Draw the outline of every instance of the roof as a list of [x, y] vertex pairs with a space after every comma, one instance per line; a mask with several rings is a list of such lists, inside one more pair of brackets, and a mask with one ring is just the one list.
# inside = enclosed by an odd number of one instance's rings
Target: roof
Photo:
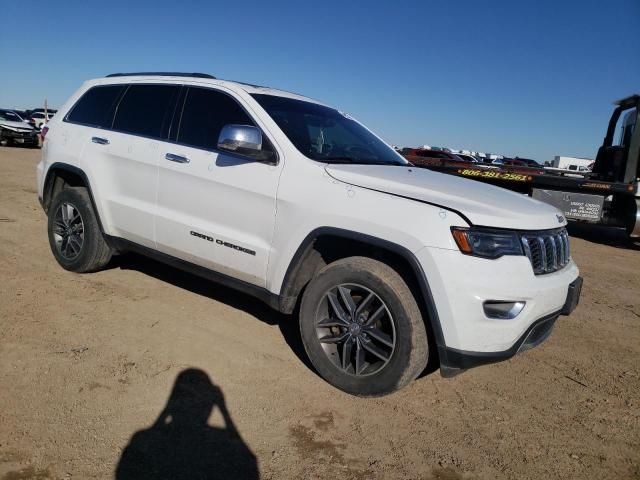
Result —
[[145, 80], [163, 80], [170, 78], [176, 81], [200, 83], [208, 84], [226, 87], [232, 89], [239, 89], [243, 90], [249, 94], [264, 94], [284, 97], [301, 100], [324, 105], [323, 103], [315, 99], [284, 90], [237, 81], [220, 79], [212, 75], [203, 73], [165, 72], [134, 72], [132, 73], [118, 73], [110, 74], [102, 78], [91, 80], [97, 84], [120, 83], [125, 83], [133, 77], [136, 81]]

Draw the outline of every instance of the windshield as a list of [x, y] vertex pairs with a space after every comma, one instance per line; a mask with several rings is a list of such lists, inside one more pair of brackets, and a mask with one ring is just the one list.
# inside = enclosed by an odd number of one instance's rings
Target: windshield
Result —
[[266, 111], [300, 152], [313, 160], [330, 163], [353, 163], [376, 164], [409, 165], [407, 161], [355, 120], [335, 109], [309, 102], [284, 97], [262, 94], [251, 95]]
[[0, 119], [7, 121], [11, 121], [20, 122], [23, 120], [16, 113], [9, 111], [0, 111]]

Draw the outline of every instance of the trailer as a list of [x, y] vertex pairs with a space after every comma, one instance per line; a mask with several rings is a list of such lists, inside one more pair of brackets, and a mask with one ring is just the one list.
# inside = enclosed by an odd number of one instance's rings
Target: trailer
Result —
[[562, 172], [546, 170], [542, 168], [502, 166], [498, 168], [487, 168], [481, 164], [426, 158], [417, 154], [417, 150], [406, 150], [403, 156], [416, 166], [492, 184], [528, 195], [559, 208], [570, 221], [625, 228], [631, 238], [640, 238], [640, 194], [638, 188], [640, 177], [640, 128], [636, 128], [639, 123], [640, 107], [640, 95], [633, 95], [616, 102], [603, 143], [599, 149], [591, 172], [581, 172], [571, 171], [570, 177]]

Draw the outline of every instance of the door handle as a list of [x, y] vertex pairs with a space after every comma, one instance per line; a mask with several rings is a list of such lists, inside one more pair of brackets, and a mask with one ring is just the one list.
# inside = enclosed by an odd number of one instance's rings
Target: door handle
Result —
[[91, 140], [92, 142], [97, 144], [106, 145], [110, 143], [108, 139], [100, 137], [92, 137]]
[[165, 154], [165, 159], [171, 161], [179, 163], [188, 163], [191, 161], [185, 156], [169, 153]]

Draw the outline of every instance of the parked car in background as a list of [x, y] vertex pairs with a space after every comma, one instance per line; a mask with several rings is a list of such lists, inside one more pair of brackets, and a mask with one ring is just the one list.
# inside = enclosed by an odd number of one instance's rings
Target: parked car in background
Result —
[[465, 161], [471, 162], [474, 163], [478, 163], [478, 159], [475, 157], [471, 155], [460, 153], [456, 153], [455, 155], [461, 159]]
[[42, 125], [47, 123], [54, 115], [54, 113], [47, 113], [46, 116], [44, 112], [35, 112], [30, 115], [30, 122], [35, 128], [40, 129]]
[[3, 115], [6, 120], [25, 123], [29, 123], [15, 110], [7, 109], [1, 109], [0, 111]]
[[5, 146], [19, 144], [17, 145], [38, 146], [38, 138], [36, 129], [24, 121], [18, 114], [11, 110], [4, 109], [0, 109], [0, 145]]
[[472, 155], [476, 160], [478, 164], [486, 164], [490, 163], [485, 159], [487, 158], [476, 155]]
[[21, 121], [28, 124], [29, 123], [28, 119], [28, 115], [26, 111], [22, 110], [12, 109], [8, 109], [7, 112], [10, 112], [15, 114], [19, 117]]
[[[42, 108], [34, 108], [36, 109], [31, 109], [25, 110], [25, 113], [29, 116], [30, 116], [35, 113], [44, 113], [46, 109]], [[48, 108], [47, 107], [46, 112], [51, 115], [55, 115], [58, 111], [55, 109]]]
[[502, 159], [502, 165], [511, 166], [523, 166], [525, 167], [530, 166], [527, 163], [520, 159], [516, 158], [508, 158], [506, 157]]
[[543, 165], [535, 160], [526, 158], [519, 157], [515, 157], [515, 160], [518, 160], [524, 162], [527, 166], [532, 167], [539, 168], [543, 168]]
[[437, 161], [435, 163], [450, 162], [470, 162], [462, 158], [456, 154], [450, 153], [440, 149], [439, 150], [420, 148], [406, 148], [402, 150], [402, 155], [413, 163], [419, 167], [421, 163]]

